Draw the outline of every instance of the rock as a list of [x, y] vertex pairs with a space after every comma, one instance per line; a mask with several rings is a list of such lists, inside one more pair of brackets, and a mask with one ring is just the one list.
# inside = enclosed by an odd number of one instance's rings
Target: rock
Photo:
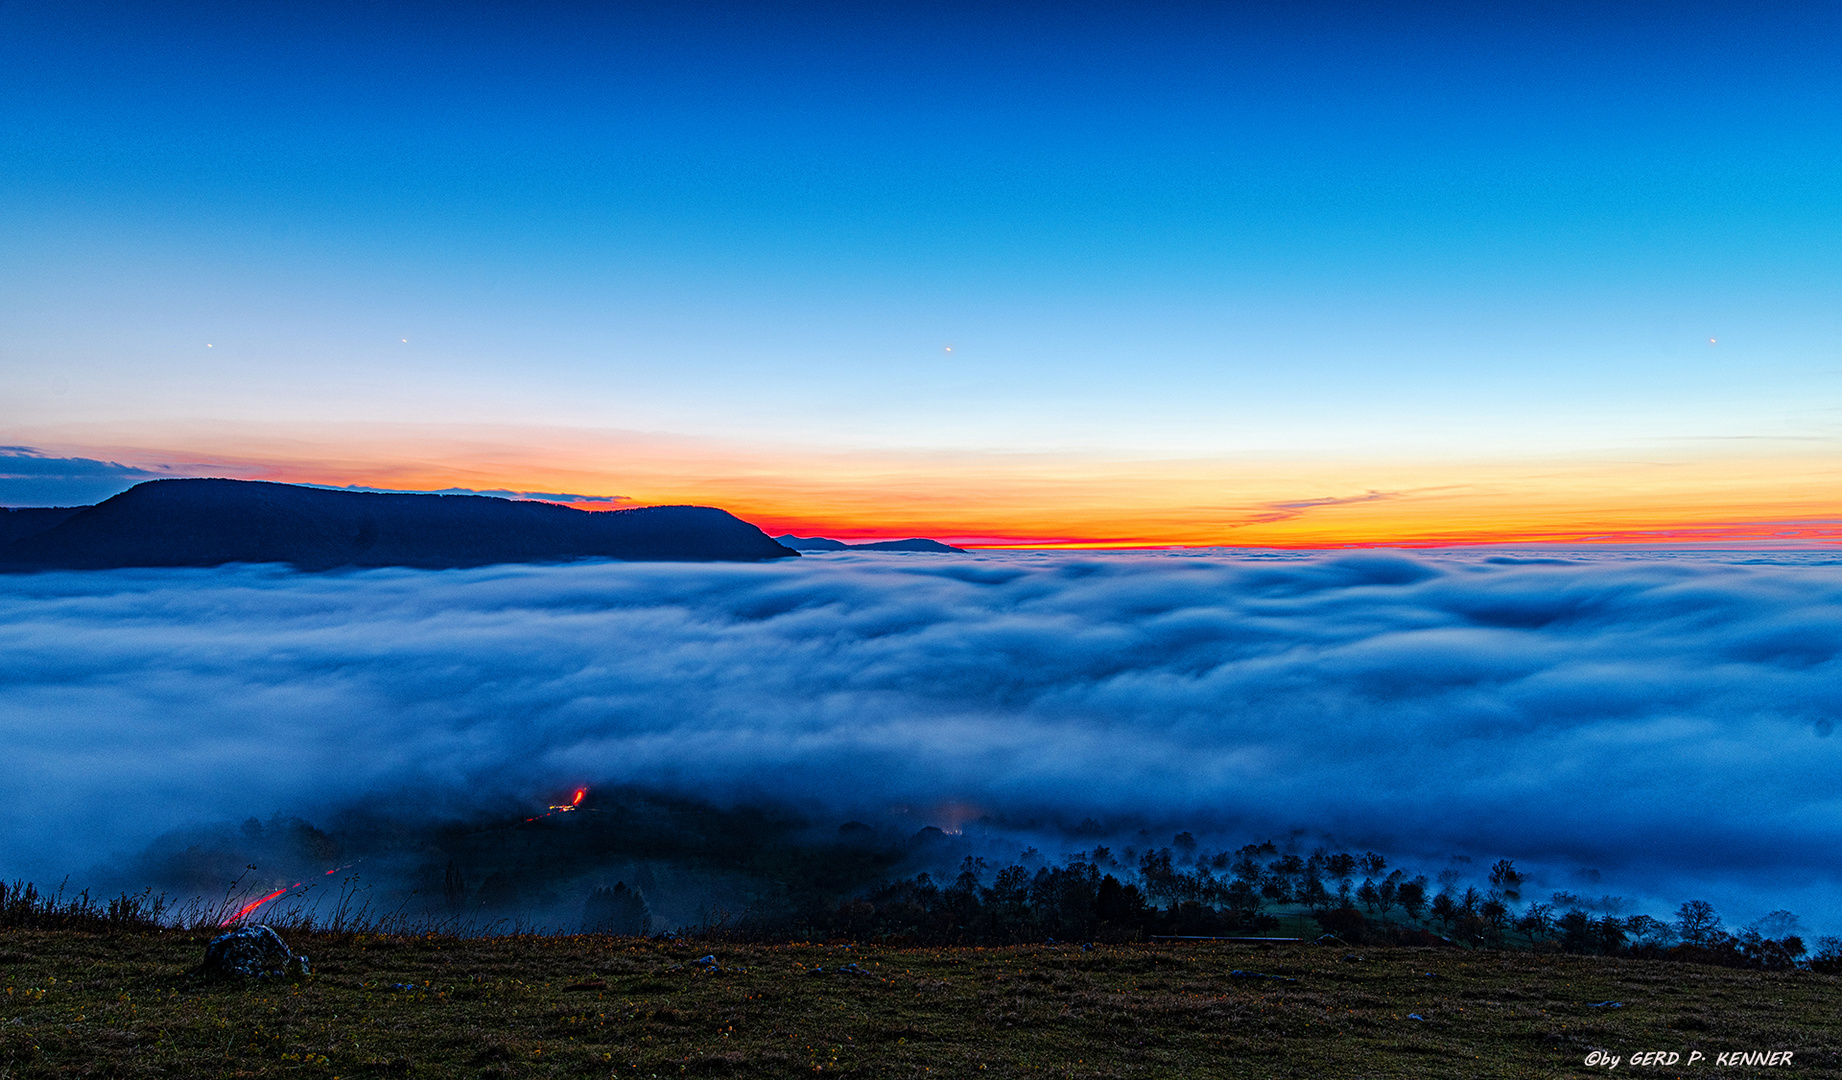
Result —
[[854, 962], [845, 964], [837, 968], [835, 972], [839, 974], [860, 975], [867, 975], [871, 973]]
[[1426, 1019], [1418, 1013], [1410, 1013], [1407, 1018], [1416, 1021], [1423, 1021]]
[[698, 968], [708, 972], [718, 971], [720, 967], [713, 953], [696, 959], [691, 963]]
[[277, 933], [265, 924], [240, 928], [215, 937], [206, 947], [202, 970], [207, 976], [223, 978], [232, 977], [268, 978], [273, 977], [298, 977], [311, 971], [307, 956], [293, 954]]

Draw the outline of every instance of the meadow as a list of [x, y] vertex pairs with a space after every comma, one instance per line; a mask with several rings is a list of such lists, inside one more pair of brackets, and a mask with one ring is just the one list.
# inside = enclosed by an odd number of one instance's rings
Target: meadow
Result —
[[[1842, 977], [1804, 970], [1754, 971], [1652, 960], [1451, 948], [1353, 948], [1338, 942], [1247, 944], [1214, 941], [944, 948], [674, 941], [589, 935], [458, 938], [434, 934], [290, 933], [290, 946], [312, 958], [314, 974], [295, 981], [208, 981], [196, 969], [211, 930], [104, 931], [0, 930], [0, 1077], [626, 1077], [708, 1076], [1013, 1077], [1567, 1077], [1614, 1071], [1649, 1076], [1842, 1075], [1842, 1026], [1835, 1013]], [[1790, 1052], [1780, 1066], [1721, 1066], [1719, 1054]], [[1634, 1054], [1677, 1053], [1675, 1066], [1633, 1064]], [[1619, 1067], [1586, 1064], [1596, 1054], [1617, 1055]]]

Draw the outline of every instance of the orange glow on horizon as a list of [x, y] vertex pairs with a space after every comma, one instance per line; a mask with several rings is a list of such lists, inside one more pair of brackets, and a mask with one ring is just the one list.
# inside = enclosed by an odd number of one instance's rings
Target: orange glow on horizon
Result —
[[776, 535], [823, 536], [853, 542], [925, 536], [964, 547], [1054, 549], [1202, 547], [1313, 548], [1550, 544], [1831, 545], [1842, 543], [1842, 458], [1823, 445], [1717, 446], [1471, 461], [1208, 458], [1149, 460], [1104, 455], [838, 451], [750, 446], [663, 436], [553, 429], [488, 432], [362, 428], [344, 432], [321, 429], [284, 439], [271, 429], [188, 430], [183, 451], [150, 436], [133, 444], [41, 440], [47, 451], [168, 468], [171, 475], [207, 475], [405, 490], [473, 489], [585, 493], [619, 503], [568, 503], [589, 510], [678, 503], [718, 506]]

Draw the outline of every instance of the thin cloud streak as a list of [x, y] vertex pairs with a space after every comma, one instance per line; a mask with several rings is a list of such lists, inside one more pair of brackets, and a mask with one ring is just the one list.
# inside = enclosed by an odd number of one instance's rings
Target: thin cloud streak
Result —
[[432, 490], [367, 486], [352, 484], [342, 486], [322, 484], [301, 484], [301, 486], [331, 490], [402, 494], [475, 495], [515, 499], [553, 502], [565, 504], [589, 503], [594, 504], [617, 504], [634, 502], [630, 497], [619, 495], [591, 495], [587, 494], [513, 490], [501, 488], [485, 489], [450, 487]]
[[0, 446], [0, 506], [74, 506], [91, 504], [147, 480], [180, 475], [168, 470], [152, 470], [110, 461], [78, 457], [56, 457], [29, 446]]
[[1834, 731], [1842, 631], [1842, 568], [1817, 556], [1530, 559], [1369, 554], [1328, 557], [844, 556], [769, 567], [614, 563], [309, 577], [268, 568], [21, 575], [0, 580], [0, 730], [15, 765], [0, 777], [0, 874], [49, 877], [134, 849], [170, 827], [282, 811], [317, 819], [362, 803], [459, 813], [487, 798], [539, 798], [571, 784], [631, 783], [725, 801], [771, 798], [825, 819], [963, 803], [1022, 828], [1070, 827], [1084, 818], [1256, 837], [1296, 827], [1410, 856], [1471, 852], [1553, 867], [1595, 866], [1631, 892], [1773, 897], [1795, 881], [1834, 891], [1842, 806], [1830, 793], [1842, 756]]
[[1360, 496], [1326, 497], [1285, 502], [1270, 502], [1264, 511], [1248, 518], [1245, 524], [1263, 524], [1289, 520], [1314, 509], [1379, 501], [1400, 498], [1402, 493], [1371, 490]]

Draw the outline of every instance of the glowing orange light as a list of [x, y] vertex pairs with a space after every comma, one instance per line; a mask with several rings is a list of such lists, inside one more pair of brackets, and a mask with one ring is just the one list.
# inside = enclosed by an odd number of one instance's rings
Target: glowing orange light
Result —
[[225, 918], [219, 925], [228, 925], [241, 919], [251, 913], [257, 908], [289, 891], [289, 887], [284, 887], [249, 903], [232, 915]]
[[[547, 813], [537, 817], [549, 816], [552, 814], [569, 812], [578, 809], [581, 805], [586, 794], [586, 787], [582, 787], [575, 790], [572, 800], [568, 803], [552, 805], [547, 808]], [[525, 819], [530, 822], [538, 819], [534, 817]]]
[[[222, 919], [219, 926], [227, 926], [242, 919], [263, 905], [295, 889], [306, 888], [305, 882], [297, 882], [292, 885], [279, 888], [267, 895], [250, 902], [234, 913]], [[354, 863], [332, 868], [325, 872], [326, 875], [332, 875], [357, 865]]]

